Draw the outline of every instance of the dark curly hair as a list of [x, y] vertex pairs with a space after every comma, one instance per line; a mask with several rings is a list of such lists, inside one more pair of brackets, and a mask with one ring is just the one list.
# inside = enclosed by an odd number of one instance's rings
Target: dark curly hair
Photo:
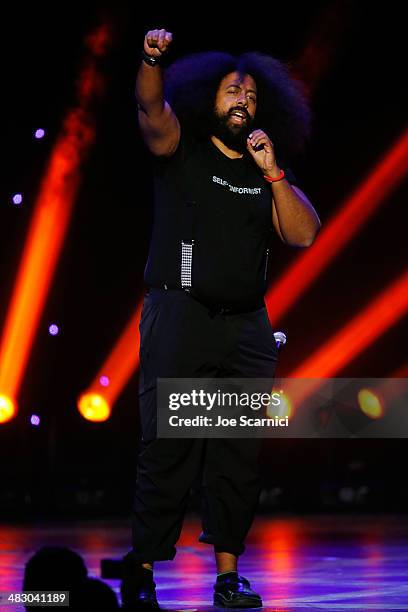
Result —
[[279, 160], [289, 161], [301, 151], [310, 135], [311, 119], [311, 111], [301, 86], [289, 73], [287, 66], [275, 58], [256, 52], [247, 52], [236, 57], [227, 53], [215, 51], [196, 53], [174, 61], [165, 71], [165, 96], [176, 114], [182, 126], [201, 140], [210, 136], [211, 118], [213, 114], [216, 94], [221, 80], [228, 74], [235, 71], [252, 76], [257, 84], [258, 100], [254, 124], [254, 128], [263, 129], [273, 140]]

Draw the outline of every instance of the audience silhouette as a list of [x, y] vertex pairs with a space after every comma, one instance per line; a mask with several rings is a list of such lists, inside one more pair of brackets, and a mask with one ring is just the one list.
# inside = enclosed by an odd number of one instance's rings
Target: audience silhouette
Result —
[[[100, 580], [89, 577], [87, 568], [81, 556], [68, 548], [57, 546], [46, 546], [37, 551], [26, 564], [23, 582], [23, 591], [69, 591], [69, 610], [106, 611], [119, 610], [118, 602], [115, 594], [109, 586]], [[36, 610], [44, 610], [55, 609], [57, 606], [36, 606]], [[32, 609], [30, 605], [26, 610]]]

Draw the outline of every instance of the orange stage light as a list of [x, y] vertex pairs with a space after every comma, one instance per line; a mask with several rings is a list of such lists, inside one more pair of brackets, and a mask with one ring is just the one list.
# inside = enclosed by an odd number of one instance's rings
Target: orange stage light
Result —
[[98, 394], [94, 393], [85, 393], [79, 398], [78, 405], [79, 412], [85, 419], [96, 422], [106, 421], [110, 416], [111, 412], [111, 408], [105, 398]]
[[300, 297], [353, 237], [361, 226], [377, 209], [400, 183], [407, 173], [408, 169], [408, 129], [357, 190], [343, 205], [338, 213], [323, 227], [314, 244], [303, 252], [289, 269], [267, 292], [266, 301], [269, 316], [274, 325], [286, 314], [289, 309]]
[[293, 415], [293, 405], [291, 400], [288, 394], [284, 393], [280, 393], [278, 389], [273, 388], [272, 393], [279, 393], [280, 396], [280, 401], [279, 406], [273, 406], [269, 405], [266, 410], [267, 417], [272, 418], [278, 417], [281, 418], [286, 418], [290, 419]]
[[0, 423], [4, 423], [10, 420], [15, 416], [16, 412], [16, 404], [11, 398], [7, 396], [2, 394], [0, 397]]
[[[357, 315], [326, 343], [311, 355], [299, 366], [286, 377], [294, 380], [287, 382], [285, 389], [285, 396], [290, 399], [293, 417], [294, 411], [314, 393], [324, 385], [327, 378], [334, 378], [342, 368], [350, 362], [375, 341], [379, 336], [402, 318], [408, 309], [408, 270], [382, 292], [369, 306]], [[392, 384], [392, 379], [386, 379], [380, 387], [373, 392], [379, 397], [387, 397], [390, 401], [395, 395], [396, 390]]]
[[377, 419], [382, 417], [384, 413], [384, 409], [383, 402], [377, 393], [370, 389], [361, 389], [358, 394], [358, 403], [362, 412], [366, 415], [373, 419]]
[[80, 170], [95, 136], [93, 105], [102, 92], [102, 80], [97, 67], [96, 60], [107, 47], [110, 37], [109, 30], [106, 25], [102, 25], [86, 40], [90, 57], [86, 60], [78, 82], [78, 106], [70, 111], [64, 121], [61, 132], [55, 144], [40, 188], [11, 299], [0, 346], [0, 391], [12, 397], [17, 397], [21, 382], [29, 355], [67, 231], [80, 180]]
[[338, 333], [303, 362], [290, 376], [296, 378], [333, 377], [346, 365], [377, 339], [380, 335], [398, 321], [406, 312], [408, 308], [408, 269], [389, 286], [364, 310], [347, 323]]
[[358, 400], [361, 410], [366, 414], [372, 418], [379, 418], [385, 415], [392, 406], [406, 400], [408, 387], [407, 380], [403, 381], [402, 378], [408, 378], [405, 376], [393, 376], [391, 377], [378, 379], [370, 388], [361, 390]]
[[[88, 394], [93, 393], [103, 398], [109, 406], [113, 406], [118, 396], [127, 383], [131, 375], [137, 368], [139, 364], [139, 352], [140, 342], [138, 326], [141, 314], [142, 303], [140, 303], [136, 311], [129, 321], [121, 336], [113, 349], [95, 377], [90, 386], [84, 393]], [[109, 386], [103, 385], [101, 381], [102, 377], [109, 378]], [[78, 408], [84, 418], [88, 418], [82, 411], [80, 407], [81, 398], [78, 401]]]

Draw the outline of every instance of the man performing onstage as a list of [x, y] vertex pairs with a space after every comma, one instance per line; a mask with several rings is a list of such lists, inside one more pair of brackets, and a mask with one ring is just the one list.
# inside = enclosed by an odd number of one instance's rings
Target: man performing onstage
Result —
[[164, 30], [152, 30], [145, 35], [143, 56], [137, 76], [136, 89], [140, 130], [152, 157], [155, 185], [154, 223], [145, 275], [147, 287], [140, 324], [141, 343], [139, 400], [142, 435], [132, 522], [133, 547], [124, 559], [124, 572], [121, 588], [124, 609], [158, 608], [152, 569], [155, 561], [174, 559], [190, 488], [199, 475], [203, 483], [203, 531], [199, 541], [213, 545], [218, 574], [214, 586], [214, 604], [227, 607], [262, 607], [262, 599], [238, 572], [237, 563], [256, 510], [260, 489], [258, 466], [260, 438], [240, 439], [223, 438], [185, 439], [156, 438], [156, 378], [188, 378], [211, 377], [274, 378], [278, 351], [264, 301], [271, 231], [275, 230], [284, 243], [298, 248], [312, 245], [321, 223], [310, 201], [298, 187], [287, 164], [302, 147], [309, 132], [310, 112], [303, 96], [281, 61], [258, 53], [246, 53], [238, 57], [216, 52], [199, 53], [177, 60], [163, 72], [162, 60], [172, 41], [172, 34]]

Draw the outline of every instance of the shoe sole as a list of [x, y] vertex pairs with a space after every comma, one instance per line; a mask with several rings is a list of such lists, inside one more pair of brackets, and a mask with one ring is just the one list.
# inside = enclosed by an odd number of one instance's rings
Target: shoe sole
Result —
[[227, 600], [220, 594], [216, 594], [213, 599], [214, 605], [229, 608], [256, 608], [258, 609], [263, 607], [262, 601], [260, 598], [257, 602], [250, 598], [242, 599], [238, 602], [232, 602]]

